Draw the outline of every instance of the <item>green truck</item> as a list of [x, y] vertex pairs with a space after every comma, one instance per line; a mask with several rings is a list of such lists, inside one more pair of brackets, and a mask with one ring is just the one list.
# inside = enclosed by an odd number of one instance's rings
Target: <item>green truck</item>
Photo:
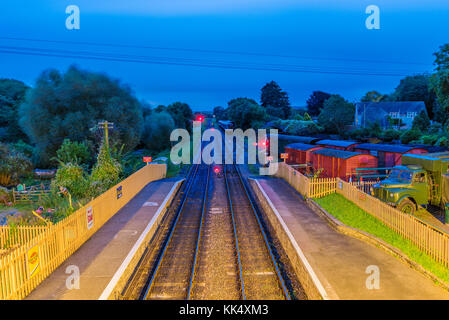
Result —
[[440, 153], [418, 154], [406, 154], [402, 155], [402, 165], [394, 167], [386, 179], [374, 185], [371, 190], [371, 194], [377, 198], [393, 206], [406, 213], [413, 214], [421, 206], [434, 205], [445, 209], [449, 202], [449, 152], [442, 152]]

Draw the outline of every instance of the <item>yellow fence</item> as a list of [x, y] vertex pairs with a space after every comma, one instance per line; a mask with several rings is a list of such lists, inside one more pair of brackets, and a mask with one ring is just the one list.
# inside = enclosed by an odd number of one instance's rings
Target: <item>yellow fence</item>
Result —
[[[116, 213], [150, 182], [165, 177], [166, 173], [166, 164], [153, 164], [144, 167], [87, 204], [68, 217], [54, 225], [49, 226], [44, 229], [28, 229], [31, 227], [16, 227], [14, 231], [1, 228], [1, 242], [6, 243], [13, 241], [16, 246], [0, 256], [0, 300], [11, 299], [21, 299], [25, 297], [66, 259], [74, 252]], [[12, 239], [10, 235], [14, 235]]]
[[322, 197], [335, 192], [336, 184], [336, 178], [309, 178], [305, 176], [290, 166], [284, 163], [279, 163], [278, 172], [277, 170], [276, 176], [283, 178], [285, 180], [292, 186], [302, 195], [307, 198], [313, 198]]
[[354, 203], [361, 208], [381, 221], [387, 226], [416, 245], [423, 251], [445, 266], [449, 267], [449, 235], [418, 218], [412, 215], [406, 214], [390, 206], [378, 199], [367, 194], [362, 191], [357, 189], [357, 187], [338, 179], [337, 184], [337, 193], [341, 194], [346, 198]]
[[342, 195], [370, 214], [378, 219], [387, 226], [405, 238], [417, 245], [420, 249], [445, 266], [449, 268], [449, 235], [445, 232], [412, 215], [406, 214], [390, 206], [378, 199], [369, 195], [369, 190], [375, 182], [358, 182], [348, 183], [338, 178], [332, 179], [312, 179], [306, 177], [289, 166], [281, 162], [277, 175], [285, 180], [299, 192], [304, 196], [310, 198], [319, 198], [335, 192]]

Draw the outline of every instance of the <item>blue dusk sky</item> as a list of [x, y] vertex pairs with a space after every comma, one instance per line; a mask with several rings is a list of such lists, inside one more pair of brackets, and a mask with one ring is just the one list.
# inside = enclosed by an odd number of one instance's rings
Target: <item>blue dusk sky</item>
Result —
[[[433, 54], [443, 43], [449, 43], [449, 1], [425, 0], [313, 0], [187, 0], [88, 0], [15, 0], [0, 2], [0, 78], [14, 78], [31, 85], [43, 70], [53, 67], [64, 72], [71, 63], [88, 70], [106, 73], [131, 86], [137, 97], [155, 105], [181, 101], [189, 103], [194, 110], [208, 110], [218, 105], [225, 106], [230, 99], [243, 96], [259, 101], [261, 88], [267, 81], [276, 80], [289, 94], [292, 105], [303, 107], [312, 91], [319, 90], [340, 94], [351, 101], [357, 101], [366, 91], [377, 90], [383, 93], [391, 93], [404, 76], [433, 71]], [[380, 30], [368, 30], [365, 26], [366, 15], [365, 10], [369, 4], [380, 7]], [[65, 23], [68, 16], [65, 12], [67, 5], [77, 5], [80, 10], [80, 30], [67, 30]]]

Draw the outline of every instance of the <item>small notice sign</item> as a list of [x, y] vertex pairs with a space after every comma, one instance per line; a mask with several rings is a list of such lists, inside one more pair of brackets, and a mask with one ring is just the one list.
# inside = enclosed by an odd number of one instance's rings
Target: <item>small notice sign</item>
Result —
[[143, 162], [147, 163], [151, 163], [152, 161], [152, 157], [143, 157]]
[[362, 192], [359, 192], [359, 199], [365, 201], [366, 199], [366, 194]]
[[280, 157], [282, 158], [280, 159], [288, 159], [288, 153], [281, 153]]
[[39, 247], [40, 246], [36, 245], [32, 247], [27, 251], [27, 259], [28, 267], [29, 277], [32, 278], [40, 272], [40, 262], [39, 251]]
[[120, 187], [117, 187], [116, 192], [117, 190], [117, 200], [121, 198], [122, 196], [122, 186], [118, 186]]
[[87, 226], [87, 229], [91, 229], [93, 227], [94, 223], [93, 214], [93, 210], [91, 206], [86, 209]]

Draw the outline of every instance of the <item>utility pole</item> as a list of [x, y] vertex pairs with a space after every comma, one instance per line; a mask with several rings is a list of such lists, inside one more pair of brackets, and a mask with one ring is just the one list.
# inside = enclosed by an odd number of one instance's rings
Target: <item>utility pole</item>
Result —
[[104, 136], [106, 144], [107, 149], [109, 150], [109, 142], [108, 133], [108, 129], [113, 129], [114, 127], [114, 123], [106, 121], [102, 121], [98, 123], [99, 128], [100, 127], [103, 127], [104, 131]]

